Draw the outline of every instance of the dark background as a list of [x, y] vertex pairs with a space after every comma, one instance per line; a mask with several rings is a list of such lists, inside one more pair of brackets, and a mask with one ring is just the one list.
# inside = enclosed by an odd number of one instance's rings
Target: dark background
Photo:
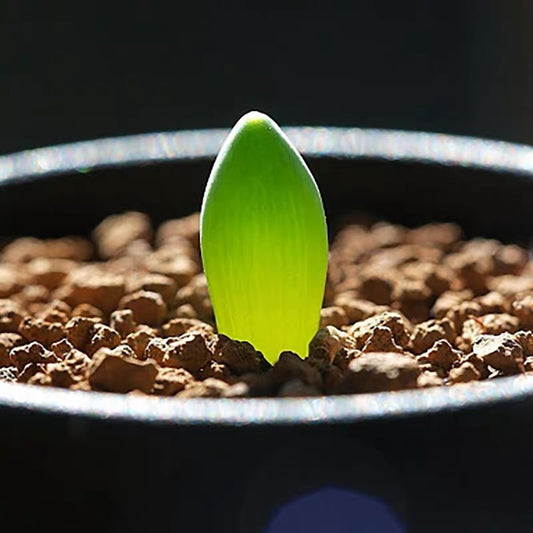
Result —
[[335, 125], [429, 130], [533, 143], [533, 37], [531, 32], [533, 8], [532, 0], [483, 0], [413, 1], [379, 0], [318, 2], [289, 0], [208, 2], [150, 2], [2, 0], [0, 30], [0, 153], [63, 142], [134, 133], [190, 128], [230, 127], [242, 113], [254, 108], [268, 113], [282, 125]]

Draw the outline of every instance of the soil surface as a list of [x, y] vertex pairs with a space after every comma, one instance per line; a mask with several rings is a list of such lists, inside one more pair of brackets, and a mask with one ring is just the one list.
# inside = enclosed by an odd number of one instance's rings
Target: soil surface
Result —
[[290, 352], [284, 352], [273, 367], [249, 343], [236, 341], [217, 333], [199, 254], [199, 214], [166, 222], [155, 229], [145, 213], [129, 212], [107, 218], [94, 229], [91, 239], [72, 237], [49, 240], [21, 238], [8, 243], [0, 253], [0, 380], [52, 387], [186, 398], [203, 397], [294, 396], [363, 393], [451, 385], [533, 372], [533, 265], [525, 248], [488, 239], [465, 239], [459, 227], [450, 223], [428, 225], [412, 229], [382, 222], [346, 224], [331, 241], [329, 270], [320, 327], [304, 360]]

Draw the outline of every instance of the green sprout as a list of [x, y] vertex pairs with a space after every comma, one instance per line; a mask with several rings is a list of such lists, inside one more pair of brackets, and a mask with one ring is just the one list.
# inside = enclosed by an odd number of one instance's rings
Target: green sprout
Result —
[[307, 355], [309, 342], [318, 329], [325, 285], [328, 256], [327, 228], [322, 200], [314, 178], [300, 155], [275, 122], [263, 113], [251, 112], [242, 117], [233, 128], [218, 154], [207, 184], [202, 204], [200, 233], [202, 258], [218, 330], [229, 337], [251, 343], [271, 364], [276, 361], [282, 351], [290, 350], [302, 357]]

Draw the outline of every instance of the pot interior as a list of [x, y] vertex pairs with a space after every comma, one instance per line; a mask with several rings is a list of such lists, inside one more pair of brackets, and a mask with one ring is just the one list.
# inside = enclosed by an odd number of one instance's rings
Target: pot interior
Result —
[[[302, 150], [322, 193], [331, 233], [346, 219], [363, 214], [408, 226], [438, 221], [459, 223], [468, 236], [492, 237], [528, 246], [531, 236], [529, 199], [533, 197], [533, 179], [523, 166], [513, 165], [513, 153], [526, 147], [494, 145], [510, 164], [480, 164], [475, 142], [434, 135], [432, 153], [417, 158], [410, 151], [402, 152], [402, 143], [393, 155], [374, 144], [376, 132], [358, 131], [367, 142], [357, 149], [320, 150], [316, 148], [316, 139], [324, 137], [324, 131], [295, 130], [310, 150]], [[3, 237], [25, 236], [52, 237], [87, 233], [106, 216], [128, 210], [137, 210], [148, 213], [155, 224], [199, 211], [203, 192], [216, 150], [193, 157], [183, 155], [178, 148], [165, 157], [144, 161], [135, 148], [139, 143], [133, 138], [120, 141], [131, 150], [121, 165], [102, 159], [93, 167], [44, 164], [45, 172], [12, 174], [0, 183], [0, 218]], [[54, 410], [58, 408], [95, 415], [138, 417], [144, 419], [185, 420], [194, 422], [216, 420], [234, 423], [246, 419], [253, 422], [270, 421], [292, 422], [310, 420], [353, 419], [366, 416], [404, 415], [417, 412], [506, 400], [532, 395], [533, 388], [514, 378], [500, 378], [501, 385], [467, 386], [476, 391], [426, 390], [378, 394], [371, 398], [327, 398], [315, 401], [314, 408], [305, 400], [289, 400], [282, 409], [279, 400], [245, 400], [256, 407], [243, 409], [242, 401], [226, 401], [223, 413], [209, 400], [192, 401], [188, 409], [170, 410], [160, 405], [170, 402], [164, 399], [145, 404], [145, 399], [104, 398], [105, 394], [91, 393], [65, 406], [65, 391], [38, 390], [27, 396], [19, 391], [14, 395], [4, 383], [0, 388], [0, 403], [14, 407], [21, 405], [34, 409]], [[439, 157], [439, 142], [444, 152], [451, 141], [465, 149], [456, 162], [444, 161]], [[69, 153], [69, 148], [57, 147], [54, 154]], [[98, 150], [97, 142], [84, 144], [93, 151]], [[1, 159], [0, 169], [11, 161], [8, 156]], [[26, 153], [25, 158], [39, 155], [37, 151]], [[214, 132], [216, 146], [221, 135]]]
[[[531, 178], [508, 171], [447, 165], [429, 162], [392, 160], [362, 157], [307, 156], [306, 160], [317, 181], [324, 201], [330, 231], [334, 231], [348, 216], [363, 214], [409, 226], [437, 221], [459, 223], [468, 236], [494, 237], [504, 241], [528, 243], [531, 236], [530, 219], [530, 199], [533, 192], [533, 182]], [[212, 157], [91, 169], [85, 173], [71, 172], [50, 175], [39, 179], [10, 180], [1, 184], [0, 215], [3, 237], [30, 235], [45, 237], [87, 233], [106, 216], [126, 210], [138, 210], [148, 213], [156, 224], [166, 219], [175, 218], [199, 211], [204, 188], [213, 162]]]

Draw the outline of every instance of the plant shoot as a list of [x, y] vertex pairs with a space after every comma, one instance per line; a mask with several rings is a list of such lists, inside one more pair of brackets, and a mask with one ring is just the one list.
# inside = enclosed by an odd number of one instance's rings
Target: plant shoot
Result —
[[307, 355], [309, 342], [318, 329], [325, 285], [328, 256], [327, 228], [321, 197], [315, 181], [303, 159], [274, 121], [262, 113], [250, 112], [240, 119], [230, 133], [217, 157], [209, 178], [202, 203], [200, 236], [202, 259], [219, 332], [238, 340], [248, 341], [273, 364], [282, 351], [289, 350], [303, 357]]

